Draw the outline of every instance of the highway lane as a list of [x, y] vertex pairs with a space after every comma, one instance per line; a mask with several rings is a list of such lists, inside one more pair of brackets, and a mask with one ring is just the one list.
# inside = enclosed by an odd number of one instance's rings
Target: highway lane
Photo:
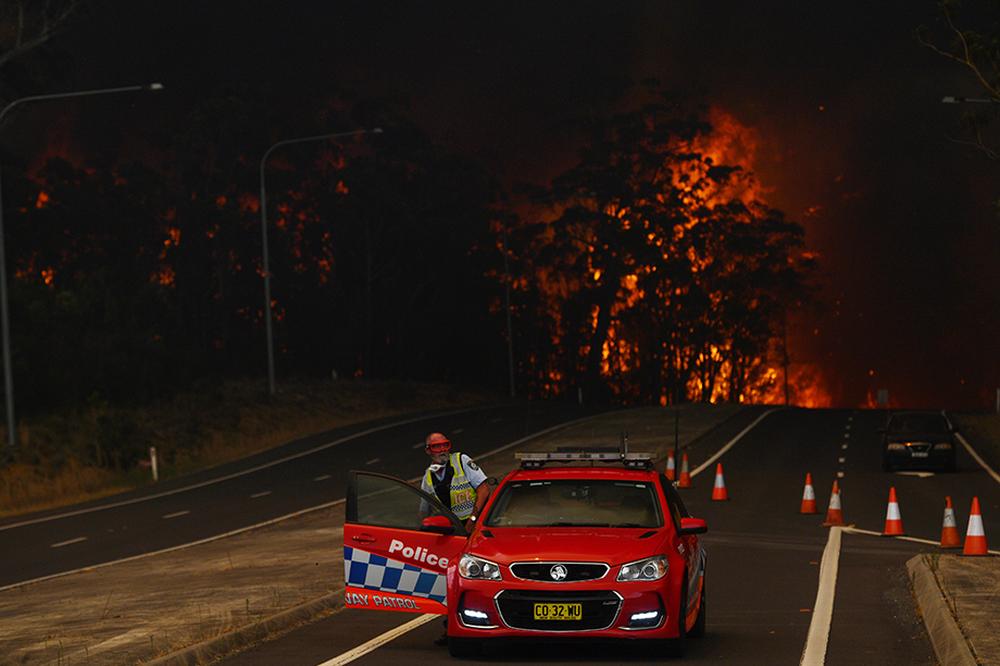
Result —
[[[984, 503], [986, 535], [1000, 535], [1000, 486], [963, 450], [959, 450], [957, 473], [922, 477], [881, 472], [878, 426], [885, 421], [883, 412], [840, 410], [787, 410], [770, 415], [722, 457], [731, 501], [711, 503], [712, 470], [706, 470], [683, 495], [692, 513], [707, 518], [710, 529], [704, 540], [709, 551], [708, 633], [702, 640], [689, 640], [685, 661], [736, 664], [799, 663], [816, 603], [820, 562], [829, 532], [821, 526], [823, 515], [802, 516], [798, 512], [805, 472], [813, 474], [820, 511], [825, 512], [831, 483], [840, 473], [846, 521], [864, 529], [883, 530], [889, 485], [897, 488], [905, 528], [909, 534], [937, 542], [940, 533], [944, 496], [949, 493], [955, 501], [960, 530], [963, 534], [973, 493]], [[936, 546], [843, 532], [826, 656], [826, 663], [935, 664], [935, 658], [912, 599], [905, 573], [905, 561], [919, 552], [938, 552]], [[315, 666], [414, 618], [410, 614], [347, 610], [226, 660], [230, 664], [276, 663]], [[358, 664], [421, 662], [428, 665], [453, 663], [445, 649], [431, 644], [441, 631], [436, 619], [351, 662]], [[621, 662], [624, 658], [647, 659], [608, 648], [536, 645], [505, 648], [488, 654], [489, 663], [534, 663]], [[693, 465], [709, 457], [724, 443], [718, 438], [706, 437], [690, 452]]]
[[[220, 534], [345, 497], [346, 469], [361, 468], [410, 478], [418, 475], [427, 464], [421, 441], [429, 431], [440, 430], [450, 434], [457, 448], [473, 456], [542, 429], [583, 416], [582, 408], [566, 403], [519, 403], [478, 409], [456, 414], [442, 413], [414, 422], [391, 425], [406, 418], [380, 420], [376, 425], [389, 427], [304, 456], [245, 473], [249, 470], [373, 428], [369, 423], [322, 433], [237, 462], [134, 493], [40, 514], [7, 519], [0, 524], [1, 586], [154, 551]], [[236, 474], [231, 478], [160, 497], [151, 495]], [[72, 515], [77, 510], [104, 507], [136, 499], [143, 501]]]

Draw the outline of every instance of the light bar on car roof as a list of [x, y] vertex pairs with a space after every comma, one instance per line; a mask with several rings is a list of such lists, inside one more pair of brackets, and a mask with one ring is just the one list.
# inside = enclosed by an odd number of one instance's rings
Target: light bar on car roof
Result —
[[572, 452], [545, 452], [533, 453], [519, 452], [515, 453], [515, 458], [520, 461], [522, 468], [539, 468], [550, 463], [567, 463], [582, 462], [612, 464], [620, 464], [626, 467], [642, 468], [647, 469], [652, 467], [653, 454], [646, 453], [595, 452], [581, 451]]

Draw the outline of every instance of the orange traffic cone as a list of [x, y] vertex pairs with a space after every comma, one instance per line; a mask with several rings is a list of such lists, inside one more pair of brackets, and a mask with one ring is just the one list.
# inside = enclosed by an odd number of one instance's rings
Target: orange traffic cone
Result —
[[828, 509], [823, 526], [840, 526], [844, 525], [839, 486], [837, 481], [834, 480]]
[[987, 540], [985, 536], [978, 497], [973, 497], [965, 541], [962, 554], [973, 556], [988, 555], [988, 550]]
[[946, 496], [946, 503], [944, 511], [943, 522], [940, 544], [940, 548], [957, 548], [962, 546], [956, 523], [955, 515], [950, 496]]
[[681, 469], [678, 484], [678, 488], [690, 488], [692, 485], [691, 478], [689, 472], [688, 456], [685, 451], [682, 455]]
[[714, 501], [725, 501], [729, 499], [724, 479], [722, 464], [718, 462], [716, 470], [714, 485], [711, 499]]
[[814, 488], [813, 489], [811, 474], [807, 472], [806, 476], [802, 499], [800, 507], [800, 514], [814, 514], [818, 513], [816, 504]]
[[906, 535], [903, 527], [895, 489], [894, 487], [890, 487], [886, 518], [884, 530], [881, 536], [895, 536]]
[[675, 460], [673, 451], [669, 451], [666, 466], [665, 474], [666, 478], [670, 481], [674, 481], [676, 477]]

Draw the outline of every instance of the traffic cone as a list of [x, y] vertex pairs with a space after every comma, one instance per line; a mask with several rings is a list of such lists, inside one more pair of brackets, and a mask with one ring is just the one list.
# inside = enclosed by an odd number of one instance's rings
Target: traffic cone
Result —
[[895, 536], [906, 535], [903, 527], [895, 489], [894, 487], [890, 487], [886, 518], [884, 530], [881, 536]]
[[690, 488], [692, 485], [691, 478], [689, 472], [688, 456], [685, 451], [682, 455], [681, 469], [678, 484], [678, 488]]
[[714, 486], [711, 499], [714, 501], [725, 501], [729, 499], [724, 479], [722, 464], [718, 462], [716, 470]]
[[834, 480], [828, 509], [823, 526], [840, 526], [844, 525], [839, 486], [837, 481]]
[[675, 460], [673, 451], [669, 451], [666, 466], [665, 474], [666, 478], [670, 481], [674, 481], [676, 477]]
[[979, 556], [988, 554], [988, 547], [983, 525], [978, 497], [973, 497], [968, 525], [962, 555]]
[[955, 515], [950, 496], [946, 496], [946, 503], [944, 511], [943, 522], [940, 544], [940, 548], [957, 548], [962, 546], [961, 540], [957, 528]]
[[814, 514], [818, 513], [816, 504], [814, 488], [813, 489], [811, 474], [807, 472], [806, 476], [802, 499], [800, 507], [800, 514]]

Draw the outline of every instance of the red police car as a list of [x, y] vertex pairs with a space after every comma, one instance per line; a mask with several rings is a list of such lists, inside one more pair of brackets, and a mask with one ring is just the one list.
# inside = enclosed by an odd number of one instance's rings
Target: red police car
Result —
[[459, 520], [435, 498], [394, 477], [359, 471], [350, 472], [344, 531], [345, 601], [347, 607], [447, 614], [449, 650], [454, 657], [474, 657], [487, 640], [518, 638], [600, 638], [642, 641], [675, 654], [682, 654], [685, 637], [700, 636], [705, 630], [705, 554], [697, 535], [708, 531], [704, 520], [690, 517], [671, 482], [652, 468], [650, 454], [581, 452], [518, 454], [522, 467], [506, 475], [494, 492], [470, 535]]

